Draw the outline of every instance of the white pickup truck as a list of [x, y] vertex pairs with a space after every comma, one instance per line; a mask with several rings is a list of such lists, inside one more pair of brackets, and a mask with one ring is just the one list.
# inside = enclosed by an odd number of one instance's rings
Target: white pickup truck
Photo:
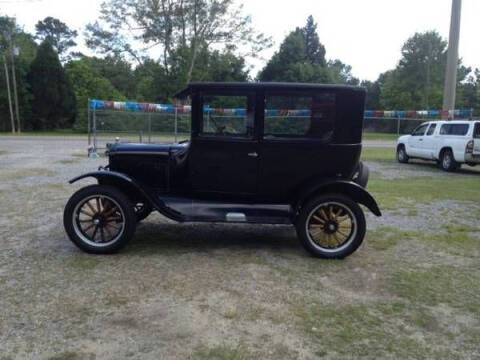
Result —
[[405, 135], [398, 138], [397, 143], [397, 160], [401, 163], [407, 163], [410, 158], [415, 158], [427, 160], [435, 160], [445, 171], [454, 171], [460, 167], [463, 163], [473, 166], [480, 164], [480, 121], [466, 121], [454, 120], [452, 121], [434, 121], [423, 123], [414, 130], [411, 135]]

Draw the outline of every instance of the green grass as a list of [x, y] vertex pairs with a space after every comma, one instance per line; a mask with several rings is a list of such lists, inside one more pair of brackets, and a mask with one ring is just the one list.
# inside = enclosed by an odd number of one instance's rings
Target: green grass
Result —
[[316, 346], [316, 353], [317, 357], [340, 358], [434, 358], [449, 359], [451, 354], [448, 349], [441, 349], [419, 339], [414, 335], [420, 333], [427, 338], [434, 332], [437, 341], [448, 338], [450, 334], [445, 330], [439, 329], [435, 319], [426, 307], [414, 306], [405, 301], [396, 301], [394, 302], [376, 302], [367, 304], [345, 305], [334, 305], [310, 303], [300, 304], [296, 307], [296, 313], [304, 332]]
[[392, 210], [399, 208], [410, 208], [418, 204], [429, 204], [435, 201], [442, 200], [448, 200], [480, 202], [480, 182], [478, 176], [452, 175], [446, 176], [442, 176], [387, 180], [381, 179], [371, 178], [368, 184], [368, 189], [372, 194], [379, 204], [380, 208]]
[[406, 299], [413, 303], [424, 306], [436, 306], [442, 304], [446, 304], [452, 308], [470, 312], [477, 317], [480, 315], [480, 294], [478, 290], [478, 285], [480, 282], [480, 271], [476, 270], [448, 265], [443, 265], [422, 269], [414, 268], [407, 270], [405, 269], [394, 272], [390, 287], [395, 296]]
[[368, 132], [364, 132], [363, 135], [363, 139], [366, 140], [373, 140], [390, 141], [397, 140], [400, 135], [393, 133], [380, 133]]
[[384, 227], [381, 227], [374, 230], [368, 231], [367, 236], [367, 240], [369, 245], [375, 249], [381, 251], [386, 250], [396, 245], [400, 241], [402, 241], [416, 235], [416, 234], [410, 231], [403, 230], [393, 227], [388, 226]]
[[395, 163], [396, 161], [396, 153], [395, 149], [385, 148], [365, 148], [362, 150], [361, 159], [364, 161], [384, 162]]

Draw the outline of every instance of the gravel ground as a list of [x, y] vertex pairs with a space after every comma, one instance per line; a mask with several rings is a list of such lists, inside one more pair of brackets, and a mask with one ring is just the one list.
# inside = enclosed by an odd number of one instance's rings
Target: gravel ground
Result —
[[[312, 259], [299, 246], [292, 226], [192, 224], [179, 225], [154, 214], [138, 226], [135, 238], [125, 250], [114, 256], [93, 256], [82, 253], [67, 240], [62, 223], [63, 207], [71, 194], [86, 183], [69, 185], [66, 180], [104, 164], [106, 159], [86, 159], [86, 142], [83, 138], [33, 137], [0, 137], [0, 359], [211, 359], [227, 359], [402, 358], [469, 359], [480, 358], [479, 268], [478, 219], [480, 204], [447, 200], [415, 205], [415, 216], [410, 208], [386, 211], [381, 219], [367, 213], [368, 234], [364, 247], [342, 262]], [[427, 165], [413, 165], [408, 169], [392, 164], [371, 162], [372, 178], [401, 179], [432, 176], [437, 170]], [[463, 248], [450, 245], [444, 223], [466, 227], [460, 234], [468, 234]], [[431, 246], [431, 239], [417, 239], [406, 233], [420, 231], [447, 235], [438, 246]], [[471, 215], [457, 217], [463, 211]], [[392, 230], [384, 234], [386, 225]], [[436, 278], [440, 272], [445, 279]]]

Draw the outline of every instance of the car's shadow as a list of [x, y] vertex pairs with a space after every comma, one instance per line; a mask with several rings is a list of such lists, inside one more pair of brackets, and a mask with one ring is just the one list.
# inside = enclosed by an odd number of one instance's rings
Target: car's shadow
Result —
[[135, 236], [123, 252], [127, 253], [148, 254], [159, 253], [173, 255], [196, 251], [209, 251], [228, 248], [241, 251], [267, 249], [274, 252], [291, 251], [301, 251], [293, 226], [275, 225], [237, 224], [192, 223], [182, 224], [158, 222], [156, 217], [138, 225]]

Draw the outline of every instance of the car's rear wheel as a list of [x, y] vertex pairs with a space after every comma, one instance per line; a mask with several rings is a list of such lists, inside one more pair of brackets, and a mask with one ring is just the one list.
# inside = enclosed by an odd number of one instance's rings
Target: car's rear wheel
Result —
[[408, 163], [409, 159], [409, 157], [406, 152], [405, 147], [404, 145], [399, 145], [397, 149], [397, 161], [400, 163]]
[[459, 166], [458, 162], [455, 161], [454, 156], [452, 150], [448, 149], [447, 149], [442, 152], [441, 160], [440, 158], [440, 164], [443, 170], [451, 172], [455, 171]]
[[113, 187], [104, 185], [93, 185], [81, 189], [74, 193], [65, 206], [64, 215], [64, 227], [71, 241], [81, 249], [89, 253], [102, 254], [113, 253], [123, 248], [134, 235], [136, 224], [136, 216], [133, 208], [127, 197], [117, 189]]
[[351, 254], [360, 246], [364, 239], [366, 227], [364, 214], [359, 205], [350, 199], [342, 195], [334, 194], [330, 195], [325, 195], [316, 197], [306, 204], [300, 211], [296, 224], [297, 233], [301, 243], [306, 250], [314, 256], [325, 258], [343, 258]]

